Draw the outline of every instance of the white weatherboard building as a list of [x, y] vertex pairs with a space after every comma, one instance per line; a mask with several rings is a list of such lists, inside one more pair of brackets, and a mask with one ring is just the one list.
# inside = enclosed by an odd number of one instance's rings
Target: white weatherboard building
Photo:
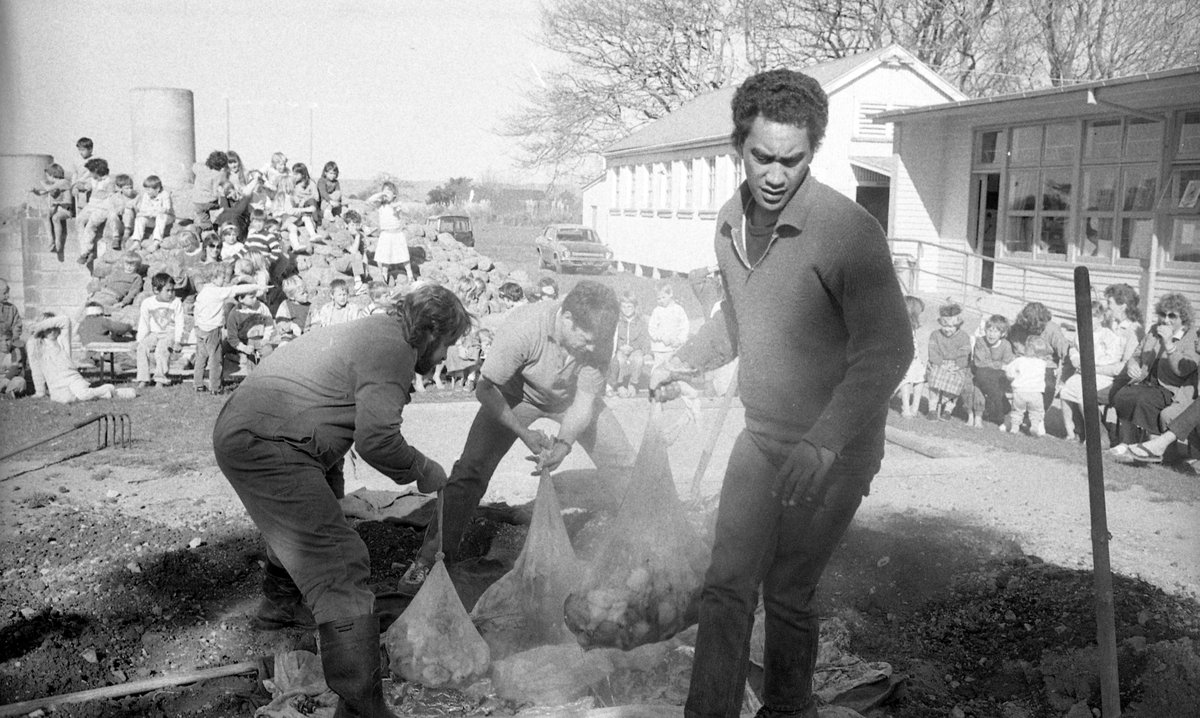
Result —
[[[685, 272], [714, 263], [713, 241], [716, 213], [743, 180], [743, 168], [730, 143], [732, 127], [730, 103], [737, 87], [731, 86], [697, 97], [667, 116], [642, 127], [604, 151], [606, 172], [584, 189], [582, 222], [595, 228], [623, 266], [645, 272]], [[895, 164], [891, 126], [873, 121], [880, 112], [962, 100], [965, 96], [900, 46], [890, 47], [801, 69], [819, 81], [830, 99], [830, 119], [825, 138], [812, 164], [813, 175], [862, 204], [887, 228], [890, 220], [890, 186]]]
[[1200, 307], [1200, 66], [1165, 71], [991, 98], [960, 101], [883, 113], [876, 120], [894, 124], [896, 157], [888, 225], [894, 253], [913, 258], [913, 276], [922, 292], [952, 293], [965, 286], [980, 287], [1002, 297], [1042, 302], [1061, 313], [1073, 313], [1072, 275], [1075, 264], [1088, 266], [1094, 291], [1117, 282], [1137, 287], [1147, 309], [1166, 292], [1182, 292]]

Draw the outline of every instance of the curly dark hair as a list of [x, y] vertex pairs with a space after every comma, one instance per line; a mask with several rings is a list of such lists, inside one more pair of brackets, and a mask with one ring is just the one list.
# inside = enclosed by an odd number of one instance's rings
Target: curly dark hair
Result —
[[448, 288], [434, 284], [425, 284], [414, 289], [404, 296], [395, 312], [410, 329], [409, 341], [415, 346], [420, 346], [427, 337], [434, 337], [447, 344], [452, 344], [471, 330], [472, 323], [470, 315], [458, 297]]
[[226, 153], [218, 150], [213, 150], [208, 156], [205, 161], [205, 166], [212, 170], [220, 171], [228, 166], [228, 157]]
[[1180, 293], [1169, 293], [1164, 295], [1156, 302], [1155, 309], [1156, 313], [1163, 314], [1170, 312], [1175, 312], [1180, 316], [1183, 326], [1190, 328], [1193, 323], [1193, 315], [1190, 300], [1184, 295]]
[[741, 152], [754, 120], [761, 115], [765, 119], [807, 129], [811, 150], [816, 151], [823, 139], [828, 121], [829, 108], [827, 95], [816, 80], [800, 72], [784, 69], [777, 69], [756, 74], [747, 79], [737, 90], [731, 103], [734, 128], [730, 140], [737, 151]]
[[84, 166], [86, 170], [100, 177], [107, 177], [110, 171], [109, 166], [106, 160], [99, 158], [93, 158], [86, 161]]
[[571, 313], [573, 322], [584, 331], [595, 334], [599, 338], [609, 336], [615, 332], [619, 311], [619, 302], [613, 289], [596, 281], [582, 280], [563, 299], [562, 309]]
[[1131, 285], [1121, 283], [1108, 286], [1104, 291], [1104, 297], [1115, 301], [1125, 309], [1126, 319], [1136, 322], [1141, 322], [1140, 309], [1140, 299], [1138, 293]]

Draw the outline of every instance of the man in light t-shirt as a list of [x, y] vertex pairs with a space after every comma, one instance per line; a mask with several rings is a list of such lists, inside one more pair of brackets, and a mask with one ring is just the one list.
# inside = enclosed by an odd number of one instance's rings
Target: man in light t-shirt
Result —
[[[496, 332], [495, 340], [481, 369], [476, 392], [480, 405], [459, 460], [454, 463], [444, 494], [443, 524], [431, 523], [420, 551], [401, 580], [401, 591], [415, 591], [424, 581], [435, 560], [438, 533], [444, 529], [441, 546], [448, 560], [456, 559], [461, 538], [497, 467], [518, 438], [532, 452], [540, 470], [554, 470], [578, 442], [595, 462], [601, 479], [616, 499], [633, 463], [634, 453], [615, 416], [603, 402], [605, 381], [619, 309], [616, 292], [600, 283], [583, 280], [561, 301], [543, 301], [514, 308]], [[545, 416], [561, 425], [555, 438], [529, 426]]]

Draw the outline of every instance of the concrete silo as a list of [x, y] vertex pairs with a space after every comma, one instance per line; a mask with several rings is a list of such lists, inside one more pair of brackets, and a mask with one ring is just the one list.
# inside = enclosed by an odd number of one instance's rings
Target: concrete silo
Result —
[[157, 174], [167, 188], [176, 189], [193, 181], [192, 166], [196, 162], [194, 108], [193, 94], [191, 90], [176, 88], [143, 87], [131, 89], [133, 177], [136, 186], [140, 186], [146, 175]]
[[44, 177], [44, 169], [54, 161], [50, 155], [40, 154], [0, 154], [0, 208], [18, 207], [24, 203], [39, 204], [43, 203], [28, 191], [33, 187], [40, 186]]

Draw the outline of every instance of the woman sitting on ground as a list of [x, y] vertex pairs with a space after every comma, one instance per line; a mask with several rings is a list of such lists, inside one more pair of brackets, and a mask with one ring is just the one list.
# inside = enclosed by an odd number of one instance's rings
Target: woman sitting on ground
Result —
[[1126, 455], [1139, 440], [1141, 431], [1155, 437], [1195, 399], [1197, 370], [1200, 359], [1197, 348], [1197, 333], [1193, 323], [1193, 312], [1189, 301], [1183, 294], [1171, 293], [1161, 297], [1156, 306], [1157, 323], [1147, 334], [1134, 357], [1127, 363], [1126, 370], [1130, 383], [1117, 390], [1113, 397], [1113, 405], [1117, 413], [1119, 444], [1111, 450], [1114, 455]]

